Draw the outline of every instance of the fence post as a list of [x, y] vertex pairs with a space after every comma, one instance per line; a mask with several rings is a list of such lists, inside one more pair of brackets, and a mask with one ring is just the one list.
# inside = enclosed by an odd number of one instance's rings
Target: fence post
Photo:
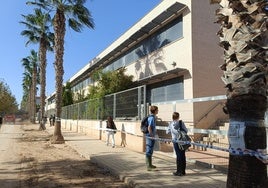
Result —
[[100, 119], [99, 124], [99, 140], [102, 140], [102, 121]]
[[144, 85], [143, 88], [144, 92], [143, 90], [143, 99], [144, 103], [142, 104], [144, 104], [143, 109], [144, 113], [144, 117], [148, 115], [147, 111], [148, 113], [148, 107], [149, 105], [146, 100], [146, 85]]
[[138, 118], [140, 121], [141, 117], [143, 117], [144, 113], [144, 110], [142, 109], [144, 106], [145, 105], [141, 105], [141, 89], [139, 86], [138, 91], [138, 106], [137, 104], [138, 110]]
[[116, 94], [114, 94], [113, 107], [113, 117], [115, 120], [116, 116]]

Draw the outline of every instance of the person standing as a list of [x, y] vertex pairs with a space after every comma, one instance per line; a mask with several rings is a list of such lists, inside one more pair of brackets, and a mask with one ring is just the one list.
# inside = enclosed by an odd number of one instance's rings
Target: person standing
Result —
[[152, 159], [153, 151], [155, 143], [155, 138], [154, 140], [156, 133], [156, 116], [158, 113], [158, 107], [156, 106], [151, 106], [150, 109], [150, 113], [151, 113], [148, 117], [148, 133], [146, 133], [146, 163], [147, 171], [150, 171], [156, 168], [156, 166], [152, 165]]
[[55, 124], [55, 120], [56, 118], [55, 113], [52, 118], [52, 126], [56, 125]]
[[173, 120], [169, 125], [167, 130], [167, 134], [169, 134], [171, 133], [174, 150], [176, 154], [176, 162], [177, 168], [176, 172], [173, 173], [174, 176], [182, 176], [186, 175], [185, 168], [186, 170], [186, 160], [185, 151], [182, 146], [181, 148], [178, 142], [179, 138], [179, 131], [184, 131], [187, 133], [188, 130], [182, 120], [180, 120], [179, 121], [180, 115], [178, 112], [174, 112], [172, 116], [172, 120]]
[[112, 145], [113, 149], [115, 147], [115, 143], [114, 134], [115, 134], [117, 129], [112, 117], [110, 116], [108, 116], [107, 119], [106, 123], [107, 123], [106, 127], [107, 137], [106, 144], [108, 147], [110, 138], [110, 135], [112, 140]]
[[49, 118], [49, 121], [51, 127], [53, 123], [53, 115], [51, 114]]
[[1, 130], [1, 126], [3, 122], [3, 119], [1, 115], [0, 116], [0, 128]]

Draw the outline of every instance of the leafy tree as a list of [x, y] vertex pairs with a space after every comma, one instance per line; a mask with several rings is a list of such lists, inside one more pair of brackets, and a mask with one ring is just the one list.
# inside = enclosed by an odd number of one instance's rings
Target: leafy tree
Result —
[[[264, 124], [264, 117], [267, 106], [267, 86], [268, 32], [267, 28], [268, 6], [267, 0], [210, 0], [214, 3], [219, 3], [220, 7], [216, 12], [219, 23], [221, 27], [218, 35], [220, 38], [220, 45], [224, 51], [224, 64], [220, 67], [224, 72], [222, 79], [226, 85], [227, 91], [227, 101], [225, 110], [229, 115], [230, 119], [229, 136], [230, 148], [255, 151], [267, 149], [266, 136], [266, 132]], [[266, 164], [255, 156], [245, 155], [230, 152], [228, 173], [227, 180], [227, 188], [236, 187], [244, 188], [255, 187], [268, 187], [267, 174], [267, 168]], [[243, 133], [242, 138], [238, 133]]]
[[[104, 108], [104, 102], [103, 98], [104, 96], [131, 88], [133, 84], [133, 76], [130, 76], [125, 74], [126, 70], [125, 68], [120, 68], [120, 69], [113, 71], [109, 71], [105, 72], [101, 69], [97, 70], [92, 74], [91, 79], [95, 82], [97, 82], [97, 84], [90, 87], [89, 92], [89, 103], [88, 110], [91, 114], [95, 114], [97, 118], [98, 117], [104, 118], [105, 114], [111, 114], [106, 110], [111, 110], [109, 109]], [[99, 109], [105, 109], [105, 111], [102, 111], [100, 115], [97, 113]]]
[[56, 106], [56, 122], [53, 136], [51, 139], [51, 143], [64, 143], [64, 139], [61, 132], [61, 120], [60, 122], [62, 103], [62, 90], [64, 69], [63, 65], [64, 47], [64, 41], [66, 29], [66, 21], [70, 28], [77, 32], [81, 32], [83, 27], [85, 26], [89, 28], [94, 28], [93, 20], [89, 11], [84, 5], [86, 2], [86, 0], [37, 0], [33, 1], [30, 1], [26, 3], [38, 6], [46, 10], [51, 14], [53, 14], [53, 25], [55, 36], [55, 61], [54, 66], [55, 64], [56, 84], [56, 94], [55, 98]]
[[[53, 51], [52, 44], [53, 46], [54, 40], [54, 35], [49, 29], [52, 23], [51, 17], [48, 13], [44, 13], [39, 9], [35, 9], [33, 14], [26, 15], [22, 15], [25, 21], [23, 21], [19, 22], [23, 24], [26, 26], [27, 30], [21, 31], [21, 35], [28, 37], [28, 41], [26, 43], [27, 46], [30, 43], [37, 44], [35, 43], [39, 44], [40, 75], [40, 83], [41, 87], [40, 96], [40, 116], [44, 118], [45, 105], [45, 101], [46, 95], [45, 97], [46, 83], [46, 68], [47, 64], [46, 55], [47, 51]], [[41, 130], [45, 129], [45, 127], [42, 123], [44, 122], [40, 121], [40, 125], [39, 129]]]
[[71, 86], [69, 82], [67, 82], [65, 87], [63, 87], [63, 99], [62, 104], [63, 106], [67, 106], [73, 104], [73, 98], [71, 88]]
[[133, 84], [133, 78], [132, 74], [131, 76], [125, 74], [126, 70], [125, 68], [120, 68], [120, 69], [113, 71], [109, 71], [105, 72], [102, 70], [98, 70], [93, 73], [91, 78], [97, 82], [97, 85], [93, 86], [90, 87], [89, 96], [90, 99], [99, 98], [101, 98], [106, 95], [118, 92], [124, 90], [129, 89]]
[[18, 106], [15, 98], [12, 94], [9, 88], [9, 86], [2, 81], [0, 81], [0, 115], [8, 114], [12, 114], [17, 112], [18, 110]]

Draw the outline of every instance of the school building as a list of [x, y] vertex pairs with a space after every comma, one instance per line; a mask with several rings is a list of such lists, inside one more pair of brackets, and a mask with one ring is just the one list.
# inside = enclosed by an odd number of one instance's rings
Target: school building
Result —
[[[75, 97], [79, 94], [88, 95], [88, 88], [93, 82], [90, 78], [91, 72], [100, 67], [106, 70], [116, 70], [122, 67], [126, 68], [126, 73], [134, 76], [135, 88], [112, 95], [106, 97], [107, 108], [111, 108], [110, 114], [114, 117], [118, 130], [122, 131], [128, 139], [127, 146], [135, 150], [143, 151], [144, 145], [142, 134], [139, 129], [141, 118], [148, 113], [148, 105], [155, 105], [159, 106], [158, 121], [159, 126], [166, 126], [174, 111], [178, 111], [188, 127], [202, 129], [217, 128], [220, 122], [224, 121], [227, 117], [222, 110], [225, 100], [224, 96], [226, 91], [221, 77], [223, 73], [219, 67], [223, 62], [223, 51], [218, 45], [219, 39], [216, 34], [219, 29], [219, 25], [215, 23], [215, 11], [218, 5], [211, 5], [209, 0], [164, 0], [130, 28], [109, 46], [69, 79]], [[86, 114], [87, 109], [90, 108], [90, 101], [75, 109], [79, 104], [64, 108], [61, 121], [62, 127], [84, 133], [97, 138], [105, 140], [105, 135], [101, 130], [105, 125], [105, 120], [95, 116]], [[48, 113], [54, 114], [54, 94], [48, 96], [46, 109]], [[159, 137], [165, 137], [164, 128], [159, 128]], [[122, 134], [116, 134], [117, 145], [122, 139]], [[201, 140], [204, 135], [198, 134], [195, 139]]]

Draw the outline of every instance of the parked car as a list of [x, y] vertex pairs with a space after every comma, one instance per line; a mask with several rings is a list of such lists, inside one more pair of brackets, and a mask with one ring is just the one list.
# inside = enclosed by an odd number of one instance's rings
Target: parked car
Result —
[[4, 118], [4, 122], [7, 123], [11, 123], [15, 124], [16, 116], [13, 114], [8, 114], [10, 115], [5, 115]]

